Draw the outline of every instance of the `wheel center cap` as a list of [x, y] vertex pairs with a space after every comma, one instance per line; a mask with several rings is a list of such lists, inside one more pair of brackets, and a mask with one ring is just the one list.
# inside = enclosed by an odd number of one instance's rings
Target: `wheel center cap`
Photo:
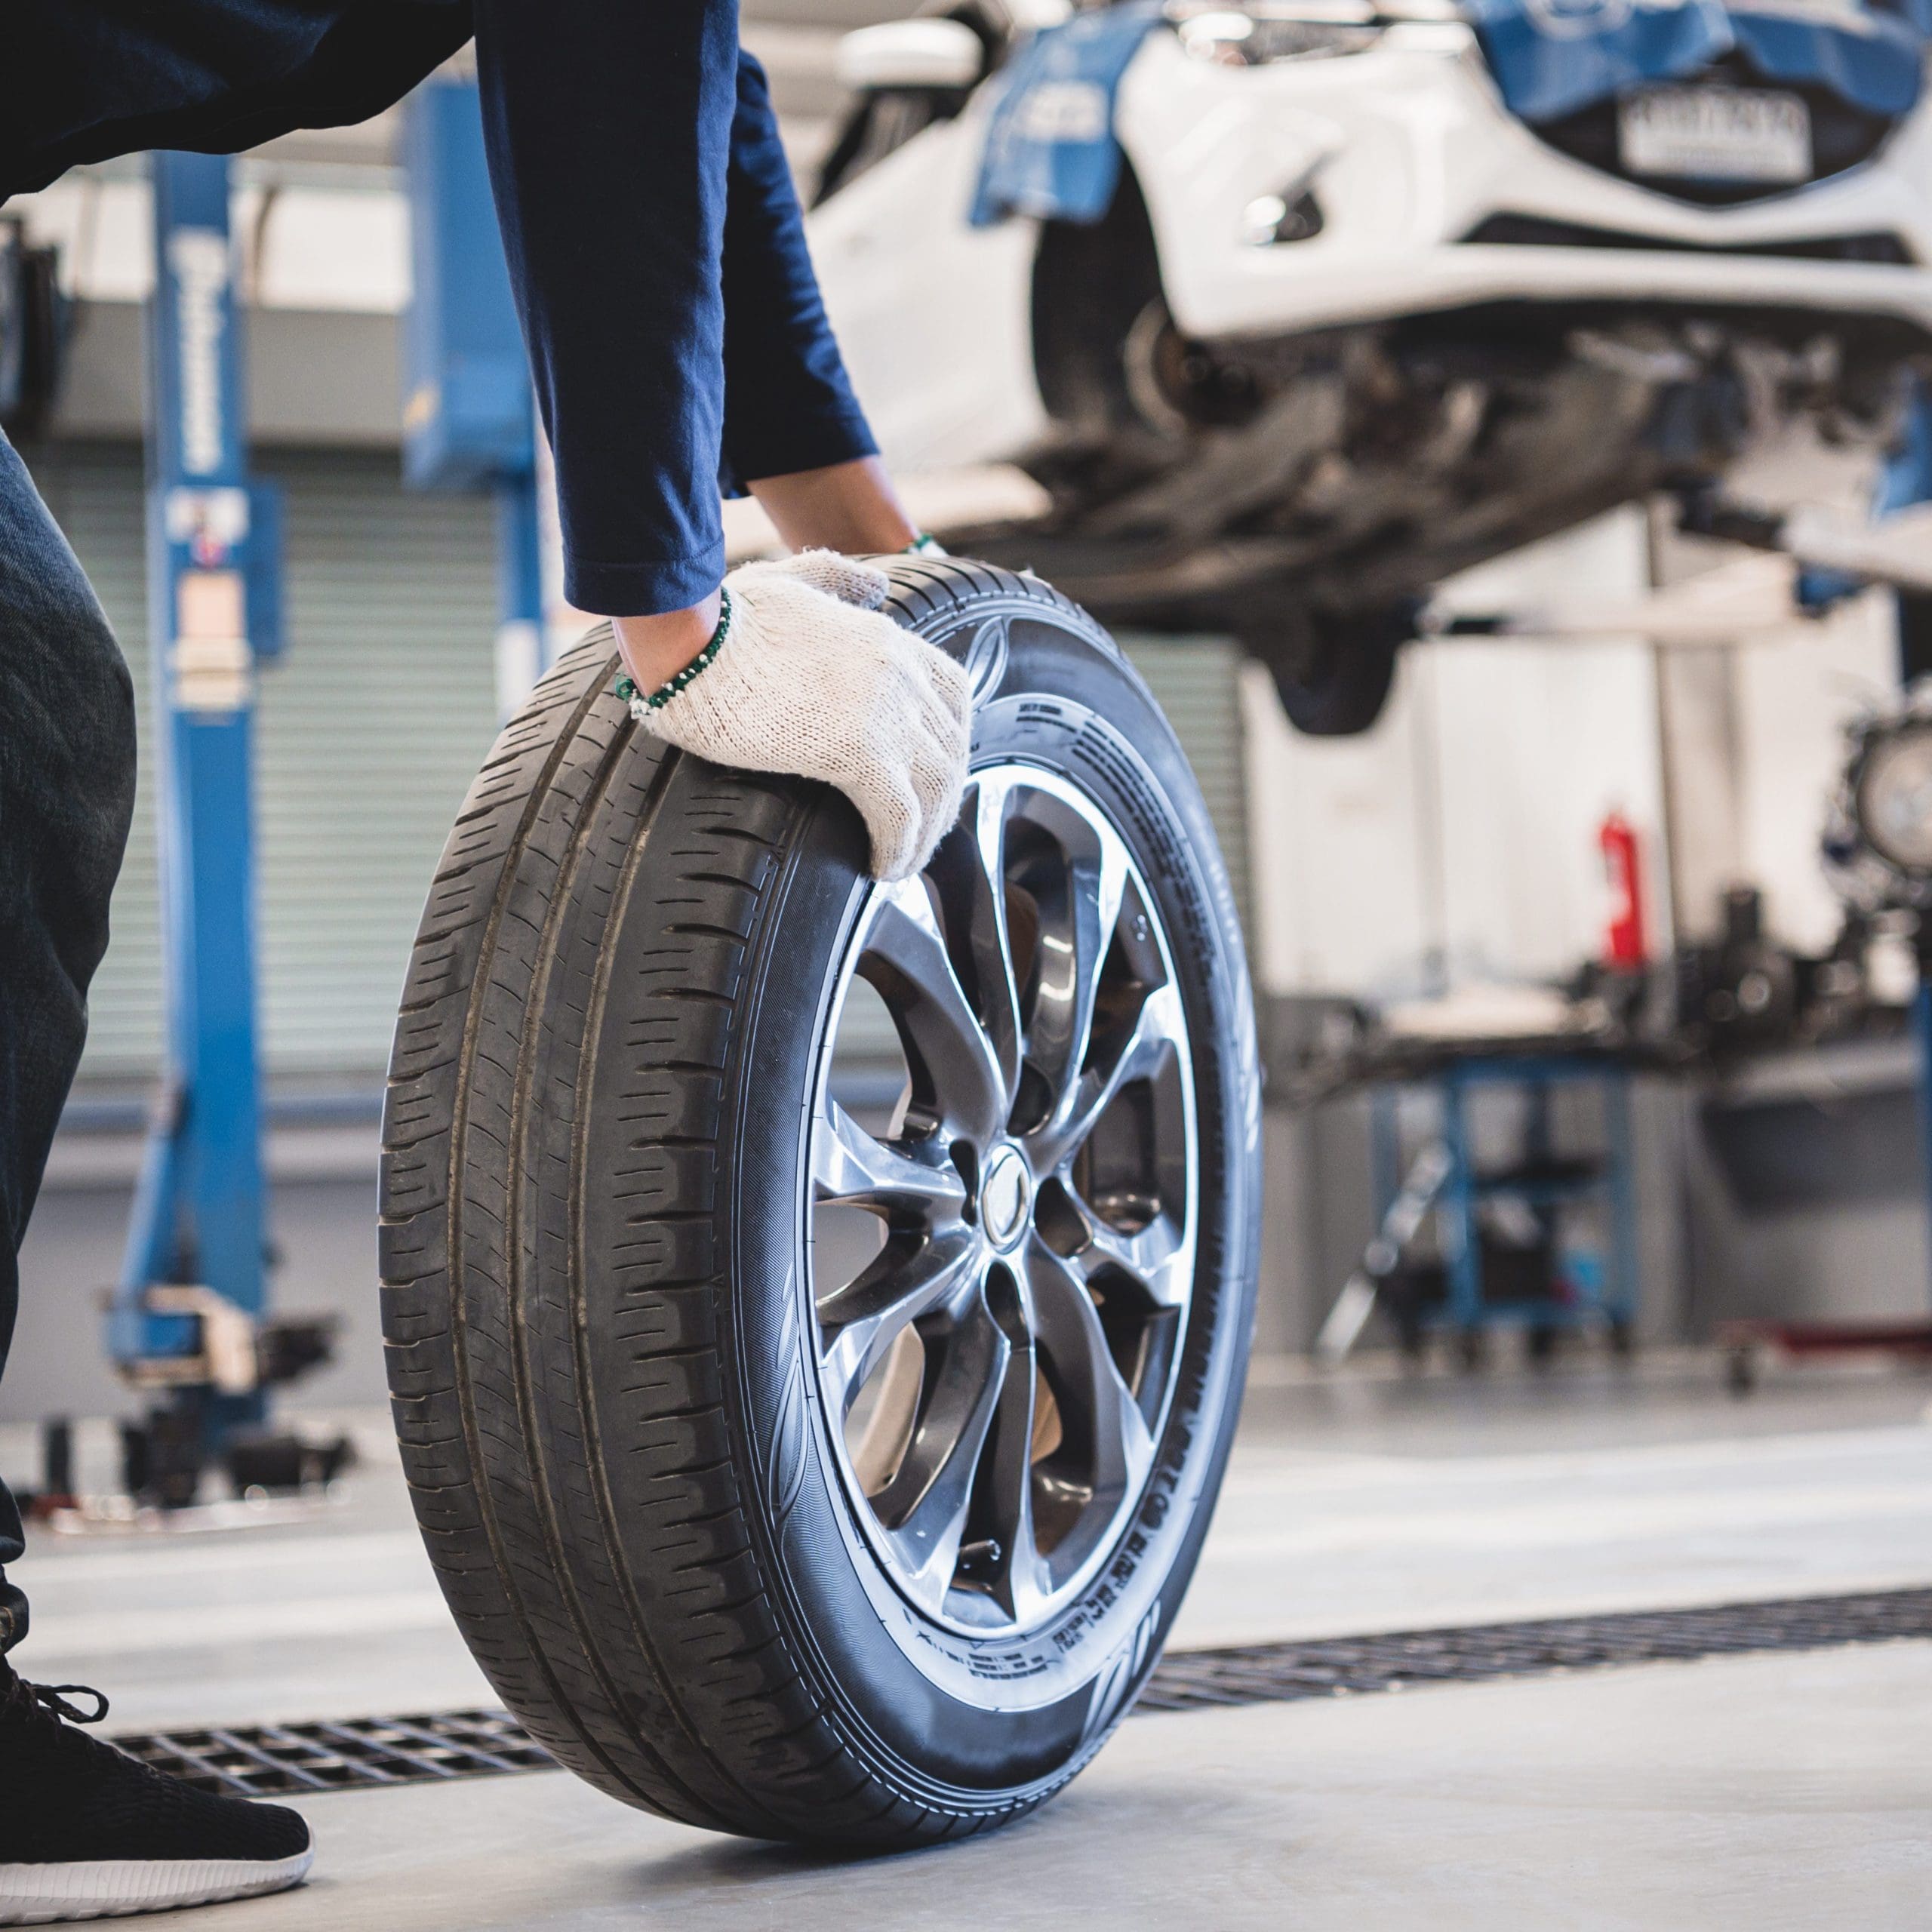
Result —
[[1011, 1146], [997, 1147], [987, 1160], [979, 1195], [980, 1221], [990, 1241], [1002, 1251], [1013, 1246], [1026, 1232], [1030, 1217], [1032, 1189], [1030, 1174], [1023, 1158]]

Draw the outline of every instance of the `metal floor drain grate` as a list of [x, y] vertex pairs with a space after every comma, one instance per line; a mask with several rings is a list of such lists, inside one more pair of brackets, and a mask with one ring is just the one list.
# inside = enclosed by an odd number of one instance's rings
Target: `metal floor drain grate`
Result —
[[[1932, 1588], [1654, 1611], [1623, 1613], [1171, 1653], [1161, 1663], [1135, 1707], [1137, 1715], [1288, 1701], [1740, 1653], [1807, 1650], [1932, 1635]], [[139, 1734], [114, 1740], [134, 1755], [205, 1790], [256, 1798], [466, 1778], [551, 1767], [555, 1761], [503, 1711], [474, 1710], [430, 1715]]]
[[1411, 1687], [1755, 1651], [1804, 1650], [1932, 1635], [1932, 1588], [1791, 1599], [1660, 1611], [1619, 1613], [1168, 1654], [1136, 1704], [1137, 1712], [1157, 1712], [1395, 1690]]
[[113, 1742], [141, 1760], [205, 1791], [254, 1797], [285, 1796], [340, 1789], [445, 1780], [551, 1767], [555, 1761], [504, 1711], [485, 1709], [425, 1715], [308, 1722], [287, 1725], [201, 1728], [117, 1737]]

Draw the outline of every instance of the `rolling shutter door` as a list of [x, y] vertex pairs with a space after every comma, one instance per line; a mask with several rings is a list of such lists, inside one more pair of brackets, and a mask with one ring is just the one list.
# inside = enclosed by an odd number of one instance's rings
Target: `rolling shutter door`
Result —
[[[376, 1077], [384, 1066], [408, 949], [448, 826], [495, 733], [494, 521], [487, 501], [403, 492], [392, 454], [266, 453], [257, 466], [287, 490], [287, 656], [261, 671], [257, 738], [258, 908], [265, 1063], [272, 1075]], [[36, 454], [35, 473], [98, 589], [134, 671], [144, 762], [134, 829], [115, 906], [113, 943], [95, 983], [84, 1079], [117, 1084], [151, 1075], [158, 1062], [162, 1022], [152, 799], [146, 773], [152, 740], [144, 598], [140, 457], [133, 448], [74, 445]]]
[[1220, 844], [1244, 933], [1251, 932], [1244, 732], [1238, 684], [1241, 657], [1238, 648], [1223, 639], [1207, 637], [1174, 638], [1122, 632], [1120, 641], [1171, 722], [1202, 791]]

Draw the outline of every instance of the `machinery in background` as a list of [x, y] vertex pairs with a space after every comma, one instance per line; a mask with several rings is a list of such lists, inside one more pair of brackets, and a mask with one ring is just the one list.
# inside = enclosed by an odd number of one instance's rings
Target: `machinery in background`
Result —
[[[154, 1401], [124, 1438], [123, 1484], [132, 1497], [176, 1509], [195, 1501], [209, 1464], [220, 1462], [237, 1491], [291, 1489], [328, 1479], [349, 1457], [346, 1441], [318, 1443], [269, 1428], [269, 1392], [329, 1358], [332, 1324], [271, 1313], [256, 974], [253, 730], [258, 669], [281, 650], [280, 496], [248, 473], [246, 409], [226, 157], [159, 152], [152, 157], [155, 281], [147, 342], [149, 599], [152, 623], [167, 1023], [166, 1063], [109, 1320], [109, 1351], [125, 1377]], [[417, 487], [489, 490], [500, 505], [500, 684], [515, 695], [543, 666], [536, 447], [527, 367], [490, 198], [475, 85], [438, 77], [412, 98], [405, 137], [414, 221], [415, 298], [405, 325], [405, 466]], [[59, 337], [50, 261], [0, 231], [0, 296], [34, 325], [0, 332], [0, 402], [44, 407]], [[57, 1477], [68, 1460], [50, 1447], [47, 1461]]]
[[[1354, 1000], [1295, 997], [1274, 998], [1265, 1029], [1271, 1093], [1294, 1106], [1309, 1106], [1383, 1079], [1408, 1080], [1426, 1075], [1443, 1041], [1466, 1052], [1476, 1041], [1501, 1054], [1589, 1053], [1683, 1075], [1727, 1070], [1755, 1055], [1849, 1041], [1900, 1038], [1911, 1023], [1909, 998], [1877, 962], [1879, 949], [1897, 943], [1899, 921], [1850, 907], [1832, 947], [1820, 955], [1802, 953], [1768, 934], [1759, 889], [1739, 885], [1723, 895], [1721, 932], [1711, 942], [1684, 945], [1664, 960], [1620, 961], [1613, 953], [1586, 964], [1558, 986], [1473, 989], [1471, 996], [1376, 1009]], [[1475, 1008], [1488, 998], [1499, 1023], [1489, 1027]]]
[[858, 98], [829, 163], [810, 231], [829, 309], [888, 455], [905, 466], [1015, 462], [1045, 488], [1043, 515], [947, 533], [959, 550], [1035, 567], [1107, 619], [1144, 628], [1232, 632], [1272, 672], [1290, 719], [1309, 732], [1358, 732], [1380, 714], [1402, 642], [1428, 627], [1431, 594], [1450, 575], [1654, 491], [1675, 497], [1690, 528], [1729, 527], [1814, 563], [1837, 552], [1815, 518], [1727, 502], [1727, 478], [1765, 441], [1800, 428], [1880, 464], [1908, 432], [1914, 379], [1932, 365], [1932, 121], [1922, 34], [1904, 11], [1813, 0], [1568, 9], [1515, 0], [1137, 0], [1067, 14], [1055, 0], [941, 0], [933, 17], [862, 30], [846, 42], [843, 71]]
[[429, 79], [406, 103], [402, 152], [411, 215], [412, 294], [403, 329], [403, 478], [411, 488], [490, 494], [497, 504], [499, 616], [496, 654], [500, 710], [507, 717], [549, 663], [544, 621], [537, 445], [528, 366], [504, 258], [487, 170], [478, 91], [475, 81], [443, 72]]
[[[1377, 1230], [1315, 1339], [1316, 1358], [1332, 1364], [1345, 1357], [1379, 1303], [1392, 1319], [1404, 1355], [1419, 1361], [1432, 1333], [1448, 1337], [1464, 1369], [1485, 1363], [1490, 1337], [1500, 1329], [1520, 1332], [1533, 1363], [1549, 1362], [1564, 1337], [1599, 1333], [1620, 1358], [1632, 1352], [1639, 1279], [1627, 1060], [1579, 1038], [1567, 1052], [1548, 1042], [1539, 1051], [1511, 1051], [1508, 1042], [1438, 1042], [1399, 1080], [1383, 1080], [1373, 1087], [1371, 1118]], [[1598, 1119], [1594, 1143], [1582, 1151], [1555, 1131], [1559, 1095], [1592, 1094]], [[1498, 1112], [1505, 1102], [1515, 1116], [1510, 1149], [1500, 1156], [1478, 1128], [1477, 1109]], [[1405, 1096], [1426, 1092], [1432, 1104], [1429, 1131], [1411, 1152]]]
[[[1641, 843], [1618, 813], [1608, 814], [1598, 834], [1607, 890], [1601, 955], [1563, 986], [1475, 986], [1372, 1011], [1351, 1001], [1273, 1001], [1263, 1024], [1272, 1090], [1294, 1105], [1360, 1090], [1367, 1094], [1377, 1229], [1316, 1339], [1318, 1359], [1339, 1361], [1379, 1308], [1406, 1354], [1419, 1359], [1432, 1336], [1448, 1339], [1464, 1367], [1480, 1366], [1497, 1331], [1521, 1332], [1532, 1361], [1547, 1361], [1567, 1334], [1594, 1331], [1620, 1354], [1630, 1348], [1638, 1298], [1636, 1211], [1631, 1171], [1630, 1078], [1644, 1072], [1709, 1081], [1718, 1097], [1752, 1060], [1834, 1042], [1903, 1039], [1910, 1021], [1899, 945], [1911, 904], [1932, 904], [1932, 703], [1914, 703], [1902, 715], [1861, 723], [1828, 851], [1863, 883], [1833, 946], [1818, 957], [1798, 953], [1770, 937], [1755, 888], [1728, 891], [1718, 937], [1654, 960], [1644, 929]], [[1752, 1323], [1749, 1346], [1826, 1346], [1826, 1331]], [[1830, 1346], [1872, 1346], [1870, 1325], [1829, 1334]], [[1911, 1324], [1903, 1346], [1932, 1349], [1927, 1331]]]
[[[1389, 1315], [1404, 1357], [1420, 1361], [1432, 1334], [1447, 1337], [1466, 1370], [1481, 1367], [1497, 1331], [1520, 1331], [1531, 1362], [1547, 1364], [1565, 1337], [1598, 1334], [1620, 1358], [1632, 1352], [1639, 1279], [1629, 1084], [1632, 1072], [1658, 1059], [1657, 1044], [1643, 1037], [1643, 1015], [1651, 977], [1641, 841], [1621, 812], [1613, 809], [1598, 828], [1606, 894], [1600, 959], [1568, 992], [1494, 988], [1396, 1008], [1356, 1036], [1356, 1078], [1367, 1088], [1377, 1230], [1315, 1340], [1316, 1359], [1333, 1365], [1346, 1356], [1378, 1305]], [[1593, 1114], [1594, 1129], [1579, 1139], [1578, 1112]]]
[[1869, 918], [1900, 917], [1918, 928], [1932, 910], [1932, 680], [1922, 680], [1909, 687], [1897, 705], [1870, 712], [1854, 721], [1847, 733], [1847, 759], [1839, 789], [1832, 804], [1823, 847], [1828, 869], [1842, 897], [1854, 912]]
[[[1848, 727], [1846, 762], [1823, 841], [1826, 870], [1847, 904], [1847, 931], [1888, 931], [1911, 945], [1918, 966], [1913, 1011], [1921, 1057], [1920, 1108], [1927, 1197], [1932, 1203], [1932, 681], [1910, 684], [1894, 704], [1868, 712]], [[1737, 1394], [1747, 1394], [1755, 1384], [1760, 1358], [1767, 1354], [1796, 1358], [1852, 1352], [1881, 1352], [1920, 1364], [1932, 1362], [1932, 1319], [1846, 1323], [1760, 1319], [1728, 1323], [1718, 1338], [1728, 1351], [1730, 1386]], [[1910, 634], [1902, 624], [1902, 644], [1909, 651]]]
[[109, 1350], [122, 1375], [155, 1404], [126, 1436], [124, 1478], [131, 1495], [174, 1507], [194, 1501], [206, 1466], [225, 1460], [238, 1488], [303, 1466], [308, 1445], [268, 1429], [268, 1392], [328, 1358], [331, 1324], [271, 1315], [256, 988], [253, 724], [258, 666], [281, 648], [280, 499], [272, 488], [250, 479], [226, 158], [169, 152], [152, 157], [155, 282], [148, 314], [148, 557], [166, 1009], [165, 1063], [107, 1327]]
[[1753, 1054], [1857, 1038], [1896, 1037], [1904, 1031], [1908, 1017], [1906, 1006], [1883, 992], [1872, 968], [1873, 949], [1892, 937], [1889, 924], [1856, 906], [1849, 907], [1833, 944], [1822, 954], [1806, 954], [1779, 943], [1766, 931], [1761, 894], [1755, 886], [1740, 885], [1724, 893], [1720, 934], [1709, 943], [1681, 946], [1672, 963], [1670, 1022], [1675, 1040], [1686, 1057], [1727, 1066]]

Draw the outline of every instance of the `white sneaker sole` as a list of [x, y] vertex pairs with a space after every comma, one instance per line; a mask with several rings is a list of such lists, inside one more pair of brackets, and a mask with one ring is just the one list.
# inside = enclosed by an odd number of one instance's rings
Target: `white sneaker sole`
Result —
[[32, 1926], [110, 1918], [200, 1906], [266, 1894], [296, 1885], [306, 1876], [313, 1859], [313, 1847], [281, 1861], [203, 1860], [0, 1865], [0, 1927]]

